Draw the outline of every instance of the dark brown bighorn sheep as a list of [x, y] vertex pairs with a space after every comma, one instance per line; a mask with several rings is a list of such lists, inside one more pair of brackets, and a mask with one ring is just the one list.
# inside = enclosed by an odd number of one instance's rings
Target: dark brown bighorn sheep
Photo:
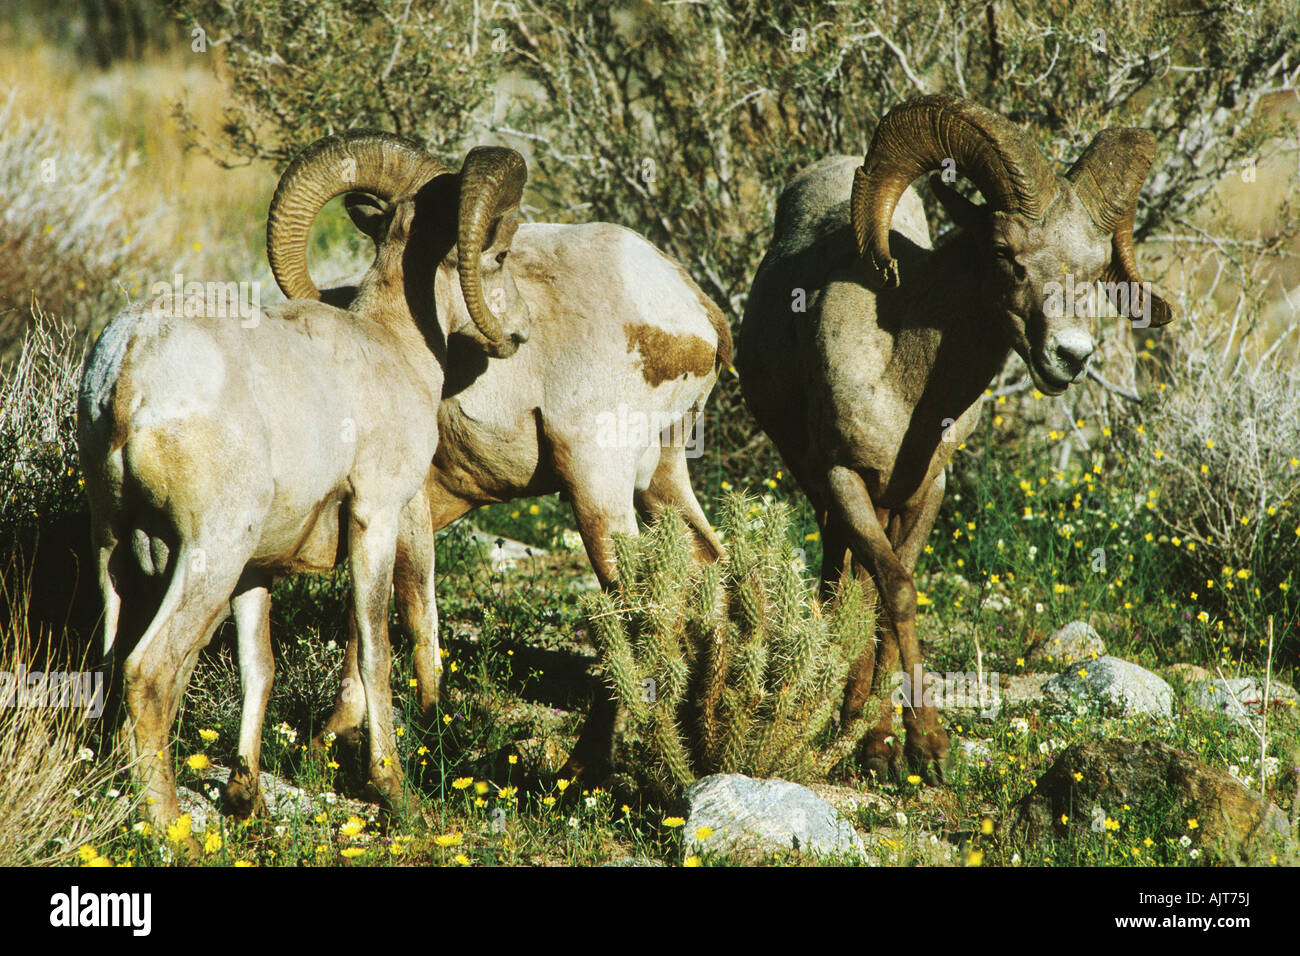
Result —
[[[853, 157], [828, 158], [800, 174], [778, 199], [773, 241], [757, 272], [744, 317], [738, 368], [746, 401], [814, 506], [824, 545], [822, 584], [827, 591], [849, 570], [872, 583], [881, 597], [883, 624], [879, 646], [863, 656], [850, 675], [842, 716], [852, 718], [901, 664], [913, 690], [903, 714], [906, 750], [892, 738], [892, 701], [886, 700], [879, 723], [862, 744], [869, 768], [901, 775], [905, 760], [931, 780], [940, 779], [950, 746], [933, 708], [919, 701], [922, 666], [916, 631], [915, 564], [934, 521], [944, 489], [944, 465], [976, 424], [980, 397], [1013, 349], [1025, 362], [1038, 389], [1056, 395], [1081, 376], [1094, 346], [1087, 310], [1060, 309], [1062, 280], [1087, 289], [1101, 279], [1131, 314], [1161, 325], [1172, 318], [1168, 305], [1142, 284], [1135, 263], [1132, 232], [1137, 196], [1156, 151], [1154, 135], [1142, 129], [1101, 131], [1066, 175], [1059, 178], [1026, 135], [1003, 117], [953, 96], [927, 96], [906, 102], [882, 118], [862, 165]], [[935, 192], [960, 229], [933, 249], [920, 200], [909, 185], [922, 175], [941, 168], [969, 176], [987, 201], [977, 206], [935, 178]]]
[[[502, 148], [475, 148], [455, 175], [412, 142], [385, 133], [354, 131], [317, 142], [289, 166], [271, 203], [269, 230], [278, 274], [294, 296], [314, 294], [304, 255], [310, 219], [301, 210], [357, 188], [390, 201], [376, 257], [348, 311], [315, 301], [290, 301], [239, 323], [198, 302], [182, 310], [140, 304], [114, 317], [94, 345], [80, 384], [78, 432], [105, 608], [104, 656], [109, 667], [119, 658], [125, 702], [126, 733], [151, 821], [162, 827], [180, 814], [169, 751], [170, 731], [196, 658], [229, 611], [236, 620], [244, 697], [238, 768], [225, 787], [228, 806], [246, 813], [256, 800], [261, 721], [273, 673], [268, 633], [269, 588], [280, 575], [332, 568], [346, 539], [371, 740], [370, 775], [385, 800], [400, 797], [403, 783], [392, 730], [387, 609], [396, 552], [405, 555], [406, 586], [418, 593], [424, 610], [407, 619], [417, 634], [433, 632], [432, 530], [423, 485], [436, 447], [448, 334], [468, 335], [498, 355], [509, 355], [528, 336], [529, 318], [503, 260], [514, 232], [526, 171], [521, 155]], [[437, 662], [416, 658], [426, 678]]]
[[[722, 549], [691, 489], [685, 441], [722, 369], [731, 362], [731, 338], [725, 317], [680, 266], [635, 232], [607, 223], [567, 225], [525, 223], [515, 233], [509, 254], [513, 278], [530, 311], [532, 338], [510, 362], [489, 361], [475, 342], [451, 336], [452, 363], [438, 415], [440, 440], [425, 487], [432, 529], [439, 530], [480, 505], [559, 491], [569, 499], [591, 563], [601, 584], [610, 586], [617, 576], [610, 534], [637, 532], [637, 513], [652, 514], [667, 506], [677, 507], [693, 531], [701, 559], [716, 560]], [[357, 641], [350, 638], [337, 704], [315, 744], [333, 735], [353, 735], [365, 716], [365, 698], [357, 669]], [[417, 631], [416, 660], [439, 660], [435, 609], [423, 606], [420, 589], [407, 585], [406, 560], [418, 556], [422, 574], [432, 574], [432, 552], [414, 557], [398, 552], [396, 604], [403, 617], [419, 619], [427, 612], [436, 628]], [[611, 711], [602, 705], [567, 767], [568, 774], [600, 764], [608, 757]], [[345, 203], [357, 227], [378, 242], [385, 206], [356, 192]], [[417, 667], [420, 705], [428, 714], [439, 697], [436, 670]], [[287, 295], [314, 296], [281, 276], [279, 237], [271, 235], [268, 249], [276, 276]], [[318, 197], [295, 205], [295, 217], [306, 229], [324, 201]], [[328, 301], [345, 306], [357, 294], [355, 285], [339, 285], [320, 293]]]

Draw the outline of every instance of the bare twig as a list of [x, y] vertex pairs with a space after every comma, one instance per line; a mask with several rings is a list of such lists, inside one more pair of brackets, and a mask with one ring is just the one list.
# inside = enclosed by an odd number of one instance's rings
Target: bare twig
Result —
[[1122, 388], [1109, 382], [1104, 378], [1090, 366], [1087, 368], [1087, 374], [1089, 378], [1095, 381], [1108, 391], [1124, 399], [1137, 403], [1141, 403], [1142, 399], [1139, 395], [1133, 392]]
[[1267, 622], [1268, 632], [1268, 652], [1264, 690], [1262, 720], [1260, 739], [1260, 795], [1266, 795], [1266, 785], [1267, 771], [1266, 767], [1268, 715], [1271, 680], [1272, 661], [1274, 646], [1274, 631], [1273, 616], [1270, 615]]

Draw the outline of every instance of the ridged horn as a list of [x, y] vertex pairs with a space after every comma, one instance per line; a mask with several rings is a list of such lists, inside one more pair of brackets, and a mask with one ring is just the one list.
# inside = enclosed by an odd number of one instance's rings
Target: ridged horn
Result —
[[470, 317], [483, 336], [492, 344], [500, 344], [502, 335], [500, 322], [487, 304], [481, 280], [481, 255], [493, 223], [519, 206], [527, 176], [525, 159], [515, 150], [502, 147], [476, 147], [468, 154], [462, 167], [457, 240], [460, 283]]
[[267, 254], [277, 284], [289, 299], [320, 299], [320, 294], [308, 272], [306, 257], [309, 231], [316, 216], [329, 200], [343, 193], [357, 191], [369, 193], [389, 202], [410, 198], [433, 177], [449, 171], [416, 142], [394, 134], [375, 130], [359, 129], [324, 137], [304, 149], [290, 164], [281, 177], [268, 209]]
[[850, 210], [859, 252], [868, 265], [869, 281], [876, 289], [899, 285], [897, 262], [889, 253], [888, 237], [894, 209], [904, 190], [918, 177], [944, 166], [947, 159], [975, 183], [991, 208], [1020, 214], [1032, 219], [1041, 219], [1057, 190], [1053, 169], [1026, 134], [1002, 116], [963, 99], [945, 95], [929, 95], [912, 99], [889, 111], [878, 124], [862, 166], [855, 171]]
[[[1155, 156], [1156, 138], [1150, 131], [1138, 128], [1115, 128], [1099, 132], [1065, 175], [1099, 233], [1112, 235], [1112, 257], [1103, 276], [1103, 282], [1127, 282], [1138, 293], [1129, 300], [1133, 315], [1139, 314], [1143, 307], [1142, 298], [1145, 294], [1136, 261], [1133, 232], [1138, 195]], [[1150, 325], [1157, 326], [1166, 324], [1173, 319], [1172, 310], [1161, 297], [1151, 294]]]

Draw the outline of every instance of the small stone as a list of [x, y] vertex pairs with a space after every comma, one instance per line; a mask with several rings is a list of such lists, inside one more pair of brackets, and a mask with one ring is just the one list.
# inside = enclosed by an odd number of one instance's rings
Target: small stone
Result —
[[666, 865], [663, 861], [642, 857], [625, 857], [605, 862], [600, 866], [607, 867], [665, 867]]
[[[865, 844], [850, 824], [841, 819], [834, 808], [808, 788], [788, 781], [755, 779], [739, 774], [720, 774], [702, 778], [686, 789], [685, 798], [689, 807], [685, 831], [689, 853], [698, 853], [705, 849], [716, 852], [759, 855], [793, 850], [818, 853], [865, 853]], [[713, 831], [705, 840], [697, 840], [694, 835], [701, 826]]]
[[1038, 700], [1042, 699], [1044, 686], [1054, 675], [1050, 673], [1027, 673], [1009, 676], [1002, 691], [1003, 698], [1006, 702], [1013, 703]]
[[1069, 663], [1093, 660], [1106, 656], [1106, 643], [1091, 625], [1083, 621], [1075, 621], [1063, 626], [1031, 649], [1026, 660], [1032, 664], [1052, 663], [1058, 666]]
[[533, 547], [511, 539], [491, 536], [480, 532], [472, 532], [470, 536], [489, 559], [494, 572], [509, 570], [534, 558], [545, 556], [547, 552], [542, 549]]
[[904, 866], [911, 865], [934, 866], [957, 866], [958, 852], [956, 847], [932, 833], [921, 831], [910, 834], [901, 829], [890, 827], [880, 827], [863, 836], [867, 851], [868, 866]]
[[1125, 715], [1147, 714], [1168, 715], [1172, 713], [1173, 693], [1169, 685], [1157, 675], [1135, 664], [1110, 656], [1073, 664], [1044, 684], [1043, 691], [1046, 699], [1060, 706], [1068, 706], [1075, 703], [1098, 705]]

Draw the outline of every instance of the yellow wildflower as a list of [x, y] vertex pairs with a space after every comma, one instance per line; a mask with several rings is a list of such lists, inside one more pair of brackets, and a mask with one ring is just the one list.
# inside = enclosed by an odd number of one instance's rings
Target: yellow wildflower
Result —
[[190, 838], [192, 834], [192, 816], [188, 813], [184, 813], [175, 821], [167, 827], [167, 836], [170, 841], [178, 843]]

